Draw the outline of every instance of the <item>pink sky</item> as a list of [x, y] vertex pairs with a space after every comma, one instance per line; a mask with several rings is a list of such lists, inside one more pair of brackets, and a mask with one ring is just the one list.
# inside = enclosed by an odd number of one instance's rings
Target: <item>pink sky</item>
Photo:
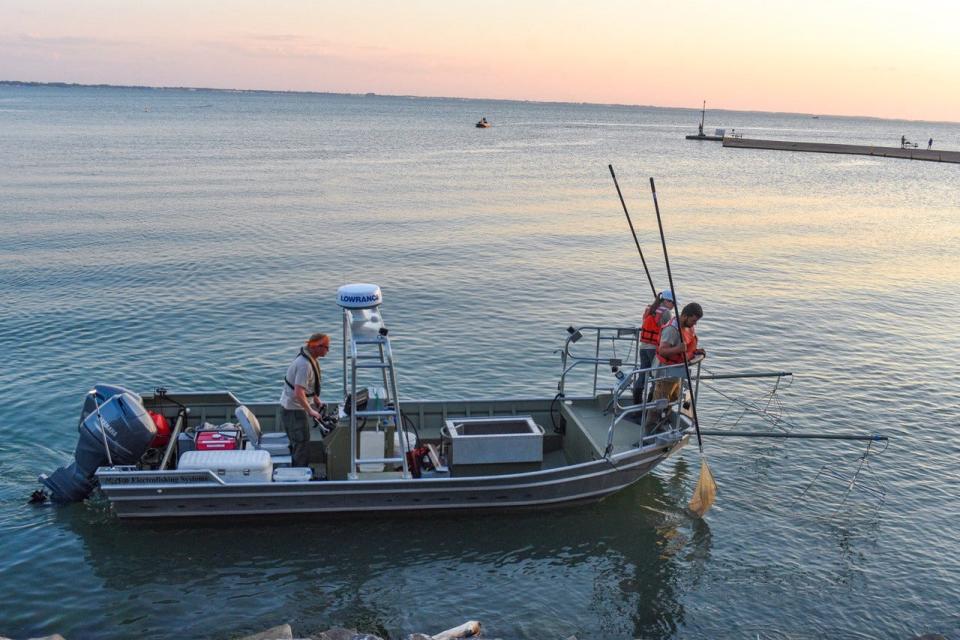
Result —
[[481, 3], [427, 0], [351, 2], [280, 0], [268, 3], [245, 0], [87, 1], [0, 0], [0, 79], [67, 82], [401, 94], [696, 107], [705, 98], [713, 108], [875, 116], [906, 119], [960, 121], [960, 42], [960, 2], [851, 0], [792, 2], [745, 0], [675, 2], [494, 1]]

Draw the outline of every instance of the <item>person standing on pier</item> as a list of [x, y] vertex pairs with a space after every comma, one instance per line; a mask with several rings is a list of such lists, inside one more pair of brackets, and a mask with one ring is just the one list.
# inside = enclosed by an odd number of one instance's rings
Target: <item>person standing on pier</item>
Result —
[[906, 146], [906, 140], [905, 135], [902, 135], [901, 138], [901, 148], [905, 148]]
[[929, 150], [932, 149], [933, 140], [932, 136], [928, 141], [928, 145], [927, 149]]
[[310, 422], [320, 420], [324, 404], [320, 399], [320, 392], [322, 376], [317, 360], [328, 353], [330, 346], [330, 337], [323, 333], [315, 333], [310, 337], [289, 366], [285, 378], [280, 400], [281, 408], [280, 423], [289, 439], [293, 467], [309, 467]]

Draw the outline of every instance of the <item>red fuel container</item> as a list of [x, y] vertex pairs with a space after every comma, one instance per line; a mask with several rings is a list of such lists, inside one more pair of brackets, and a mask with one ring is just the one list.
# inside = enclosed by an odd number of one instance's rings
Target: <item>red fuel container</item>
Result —
[[196, 436], [195, 445], [196, 450], [203, 451], [236, 450], [240, 449], [240, 430], [217, 430], [215, 431], [198, 431]]

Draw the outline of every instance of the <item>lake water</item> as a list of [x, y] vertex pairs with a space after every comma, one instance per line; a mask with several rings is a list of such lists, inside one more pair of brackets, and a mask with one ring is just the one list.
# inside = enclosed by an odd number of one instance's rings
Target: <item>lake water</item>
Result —
[[[960, 331], [960, 166], [853, 156], [724, 149], [717, 143], [686, 141], [700, 117], [697, 110], [391, 97], [1, 86], [0, 91], [0, 484], [0, 635], [23, 637], [60, 632], [68, 638], [227, 638], [289, 621], [301, 635], [339, 624], [398, 636], [480, 620], [491, 638], [907, 638], [930, 631], [960, 637]], [[690, 446], [631, 489], [592, 507], [521, 515], [344, 519], [192, 526], [120, 524], [100, 502], [62, 508], [26, 506], [37, 477], [71, 458], [83, 394], [96, 382], [113, 382], [141, 390], [229, 389], [245, 400], [276, 399], [286, 366], [305, 336], [318, 329], [338, 333], [337, 286], [355, 281], [379, 283], [398, 359], [402, 398], [553, 396], [560, 365], [557, 354], [569, 324], [635, 324], [651, 295], [607, 168], [613, 163], [658, 288], [667, 286], [647, 178], [656, 177], [678, 296], [706, 309], [699, 330], [712, 372], [787, 370], [796, 374], [779, 392], [780, 415], [799, 431], [888, 434], [890, 447], [872, 455], [853, 491], [831, 473], [850, 474], [866, 447], [863, 443], [705, 438], [705, 453], [719, 484], [718, 502], [702, 521], [684, 512], [700, 468], [696, 448]], [[960, 124], [720, 111], [707, 113], [707, 124], [757, 137], [897, 146], [901, 137], [960, 150]], [[704, 427], [769, 430], [771, 425], [723, 398], [761, 399], [770, 384], [726, 382], [701, 391]], [[324, 374], [330, 400], [340, 387], [337, 338]], [[472, 126], [482, 115], [494, 124], [485, 131]]]

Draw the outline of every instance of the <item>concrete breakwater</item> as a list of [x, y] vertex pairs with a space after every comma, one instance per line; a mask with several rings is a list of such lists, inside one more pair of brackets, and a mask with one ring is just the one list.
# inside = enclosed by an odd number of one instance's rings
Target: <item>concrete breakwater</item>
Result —
[[784, 141], [727, 137], [723, 139], [723, 147], [749, 149], [760, 149], [807, 152], [861, 155], [941, 162], [960, 163], [960, 152], [943, 150], [856, 145], [829, 143], [820, 143], [796, 141]]

